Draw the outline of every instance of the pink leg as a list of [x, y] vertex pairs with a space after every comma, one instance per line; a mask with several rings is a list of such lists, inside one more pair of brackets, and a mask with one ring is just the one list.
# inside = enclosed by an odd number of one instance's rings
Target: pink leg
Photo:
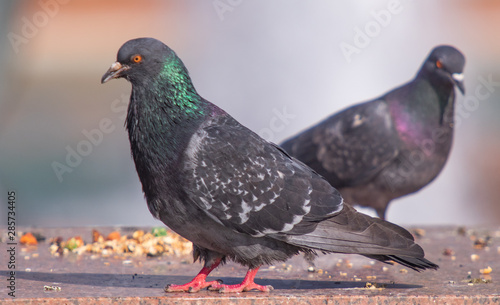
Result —
[[215, 269], [220, 263], [222, 259], [218, 258], [213, 264], [209, 266], [204, 266], [202, 269], [194, 279], [188, 283], [182, 285], [168, 284], [165, 288], [165, 292], [196, 292], [209, 286], [219, 285], [221, 283], [218, 281], [214, 281], [206, 282], [205, 280], [209, 273]]
[[214, 284], [209, 287], [209, 290], [217, 290], [221, 293], [232, 292], [240, 292], [254, 290], [254, 289], [259, 291], [266, 292], [273, 290], [273, 287], [269, 285], [267, 286], [262, 286], [255, 283], [254, 279], [260, 267], [258, 267], [253, 269], [249, 269], [245, 277], [242, 282], [242, 283], [234, 285], [225, 285], [220, 283]]

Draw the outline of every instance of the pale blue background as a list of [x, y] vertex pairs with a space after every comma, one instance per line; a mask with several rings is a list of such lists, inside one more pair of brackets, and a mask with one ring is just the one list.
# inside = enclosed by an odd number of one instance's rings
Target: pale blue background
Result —
[[[19, 45], [16, 53], [9, 39], [9, 33], [22, 34], [23, 18], [30, 19], [43, 9], [37, 1], [0, 1], [0, 42], [0, 202], [5, 204], [7, 190], [16, 189], [18, 198], [17, 209], [18, 225], [51, 226], [122, 225], [157, 225], [147, 209], [130, 154], [127, 136], [123, 127], [123, 114], [131, 86], [124, 79], [100, 85], [100, 78], [114, 60], [118, 49], [127, 39], [143, 36], [151, 36], [162, 40], [176, 51], [188, 67], [198, 92], [230, 113], [245, 125], [277, 142], [311, 125], [328, 115], [352, 104], [373, 98], [412, 78], [431, 49], [438, 44], [452, 44], [463, 51], [467, 58], [465, 81], [468, 95], [474, 96], [480, 76], [500, 81], [500, 4], [496, 1], [461, 1], [400, 0], [397, 14], [391, 14], [391, 19], [349, 63], [339, 47], [342, 42], [354, 44], [355, 28], [363, 29], [375, 20], [373, 14], [387, 9], [392, 1], [228, 1], [92, 1], [61, 3], [49, 19], [27, 43]], [[458, 125], [452, 156], [443, 172], [433, 184], [416, 194], [393, 202], [388, 211], [388, 219], [399, 224], [467, 224], [500, 223], [499, 180], [499, 92], [498, 88]], [[76, 148], [85, 138], [82, 131], [96, 129], [104, 118], [113, 127], [71, 173], [64, 174], [61, 183], [51, 167], [53, 162], [65, 163], [66, 147]], [[276, 113], [284, 111], [295, 117], [283, 125]], [[222, 3], [228, 5], [223, 13], [215, 8]], [[465, 97], [459, 96], [457, 103], [463, 103]]]

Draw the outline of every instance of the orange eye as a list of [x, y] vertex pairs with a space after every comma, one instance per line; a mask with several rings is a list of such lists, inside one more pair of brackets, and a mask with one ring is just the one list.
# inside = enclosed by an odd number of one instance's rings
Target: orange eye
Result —
[[132, 57], [132, 61], [136, 63], [138, 63], [142, 61], [142, 56], [140, 55], [135, 55]]
[[440, 69], [443, 67], [442, 62], [439, 60], [437, 60], [436, 63], [436, 67]]

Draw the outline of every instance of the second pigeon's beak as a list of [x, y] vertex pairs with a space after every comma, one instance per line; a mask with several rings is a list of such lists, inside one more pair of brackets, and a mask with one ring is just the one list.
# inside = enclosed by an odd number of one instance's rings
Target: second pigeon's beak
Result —
[[125, 65], [123, 65], [119, 62], [114, 62], [108, 70], [103, 76], [100, 83], [104, 83], [112, 79], [114, 79], [122, 76], [121, 73], [129, 69], [129, 66]]
[[464, 96], [465, 93], [465, 91], [464, 82], [463, 84], [464, 77], [463, 73], [454, 73], [450, 75], [453, 81], [458, 88]]

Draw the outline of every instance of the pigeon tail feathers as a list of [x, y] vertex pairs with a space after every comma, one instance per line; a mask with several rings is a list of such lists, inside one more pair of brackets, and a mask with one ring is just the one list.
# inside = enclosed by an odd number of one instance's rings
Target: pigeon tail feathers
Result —
[[305, 235], [290, 236], [288, 242], [301, 247], [305, 247], [324, 252], [343, 253], [355, 253], [384, 262], [394, 261], [414, 270], [418, 271], [426, 269], [436, 269], [439, 267], [424, 258], [424, 251], [419, 245], [415, 243], [413, 236], [406, 230], [396, 225], [380, 219], [371, 217], [362, 213], [358, 212], [347, 204], [344, 204], [344, 208], [342, 212], [328, 220], [319, 223], [315, 231]]

